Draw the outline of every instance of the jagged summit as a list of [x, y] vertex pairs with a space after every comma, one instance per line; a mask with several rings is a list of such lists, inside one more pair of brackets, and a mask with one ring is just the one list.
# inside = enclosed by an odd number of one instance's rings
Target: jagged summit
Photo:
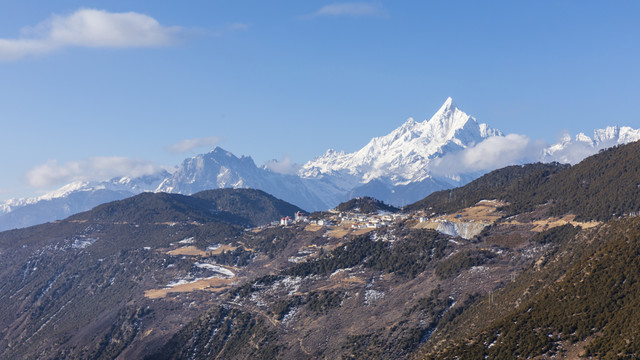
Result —
[[594, 130], [592, 138], [582, 132], [577, 134], [573, 140], [569, 134], [562, 135], [560, 142], [551, 146], [544, 150], [543, 161], [559, 161], [563, 163], [567, 163], [576, 164], [586, 157], [600, 150], [616, 145], [624, 144], [640, 140], [640, 129], [634, 129], [629, 127], [609, 126], [608, 127]]
[[445, 106], [452, 107], [456, 107], [457, 109], [457, 106], [455, 102], [451, 96], [448, 96], [443, 105], [443, 107]]
[[448, 97], [440, 108], [434, 115], [435, 116], [441, 114], [445, 114], [451, 112], [452, 112], [458, 109], [457, 105], [453, 99], [451, 98], [453, 97]]
[[238, 157], [231, 152], [219, 146], [215, 146], [211, 151], [207, 153], [194, 156], [193, 158], [200, 158], [215, 159], [215, 161], [223, 163], [238, 161], [256, 165], [251, 156], [246, 156], [242, 155]]
[[449, 111], [457, 109], [458, 107], [456, 103], [451, 96], [450, 96], [446, 98], [446, 99], [439, 109], [435, 114], [443, 113], [447, 111]]
[[228, 154], [232, 155], [231, 153], [219, 146], [215, 146], [211, 151], [209, 151], [210, 154], [214, 153], [215, 154]]
[[[225, 156], [231, 157], [235, 157], [235, 155], [234, 154], [219, 146], [215, 146], [208, 154], [212, 155]], [[245, 157], [246, 156], [241, 156], [241, 158]]]
[[[480, 126], [477, 122], [475, 118], [467, 114], [459, 109], [450, 96], [441, 107], [430, 119], [418, 124], [418, 129], [422, 134], [427, 136], [434, 140], [444, 142], [458, 138], [458, 135], [469, 136], [476, 138], [483, 138], [489, 136], [500, 135], [500, 132], [488, 133], [483, 136]], [[460, 134], [465, 131], [470, 134]], [[486, 123], [481, 125], [487, 127]], [[462, 145], [459, 141], [455, 143]]]
[[208, 153], [198, 155], [183, 161], [174, 174], [163, 182], [156, 191], [176, 193], [191, 194], [207, 189], [224, 188], [242, 188], [249, 187], [246, 185], [247, 177], [254, 177], [258, 171], [252, 158], [247, 156], [238, 157], [231, 153], [220, 147], [216, 147]]
[[221, 147], [217, 147], [208, 153], [195, 156], [184, 160], [174, 173], [162, 182], [155, 191], [190, 195], [201, 191], [222, 188], [250, 188], [262, 190], [281, 199], [292, 202], [304, 209], [312, 211], [320, 209], [325, 209], [335, 202], [335, 194], [328, 194], [330, 188], [325, 186], [316, 193], [297, 176], [277, 173], [258, 167], [250, 156], [237, 156]]
[[427, 120], [416, 122], [412, 117], [387, 135], [374, 138], [360, 150], [347, 154], [330, 151], [304, 165], [300, 172], [303, 177], [325, 176], [331, 174], [346, 173], [350, 175], [351, 179], [363, 183], [378, 179], [394, 185], [423, 180], [429, 177], [429, 160], [448, 152], [460, 150], [473, 145], [487, 137], [503, 134], [498, 130], [491, 129], [487, 124], [479, 124], [476, 120], [459, 109], [450, 96], [435, 114]]

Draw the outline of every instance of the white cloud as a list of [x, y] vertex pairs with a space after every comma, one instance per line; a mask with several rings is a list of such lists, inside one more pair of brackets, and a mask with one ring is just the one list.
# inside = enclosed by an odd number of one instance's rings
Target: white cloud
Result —
[[231, 33], [237, 32], [248, 31], [251, 25], [244, 23], [236, 22], [238, 23], [231, 23], [221, 27], [216, 30], [212, 31], [204, 31], [203, 34], [207, 34], [218, 37], [224, 36]]
[[533, 141], [527, 136], [515, 134], [510, 134], [505, 136], [500, 136], [490, 137], [472, 147], [463, 150], [456, 153], [448, 154], [441, 158], [434, 160], [432, 171], [435, 175], [454, 176], [465, 174], [471, 174], [477, 172], [485, 172], [511, 165], [539, 161], [546, 146], [543, 141]]
[[345, 3], [335, 3], [324, 6], [315, 12], [312, 16], [349, 16], [353, 17], [372, 16], [382, 16], [385, 14], [381, 4], [378, 2], [374, 3], [364, 2], [349, 2]]
[[572, 143], [560, 150], [549, 152], [544, 158], [544, 162], [552, 162], [554, 161], [562, 163], [576, 164], [582, 161], [587, 157], [592, 155], [596, 153], [599, 149], [595, 149], [595, 148], [584, 143]]
[[148, 161], [131, 159], [123, 157], [93, 157], [87, 159], [67, 162], [60, 164], [55, 160], [50, 160], [44, 164], [36, 166], [25, 174], [25, 180], [29, 186], [37, 188], [45, 188], [69, 182], [79, 181], [103, 180], [121, 176], [136, 177], [155, 173], [161, 169]]
[[615, 145], [616, 141], [606, 141], [603, 143], [596, 145], [592, 139], [582, 133], [578, 134], [573, 142], [572, 138], [568, 132], [565, 132], [560, 135], [558, 142], [546, 149], [544, 159], [545, 162], [549, 162], [556, 161], [562, 163], [577, 164], [585, 158], [594, 154], [599, 150], [605, 148]]
[[153, 47], [170, 45], [175, 39], [176, 34], [180, 31], [180, 27], [169, 27], [163, 26], [155, 19], [147, 15], [133, 12], [119, 13], [111, 13], [103, 10], [89, 9], [80, 9], [67, 16], [55, 15], [35, 26], [22, 29], [22, 36], [17, 39], [0, 39], [0, 60], [16, 60], [27, 56], [48, 53], [66, 47], [109, 47], [114, 48], [121, 47]]
[[245, 31], [249, 29], [249, 24], [243, 23], [233, 23], [226, 26], [226, 30], [231, 31]]
[[220, 137], [212, 136], [213, 137], [208, 137], [188, 139], [183, 140], [169, 146], [167, 148], [170, 152], [177, 153], [185, 153], [199, 147], [210, 147], [220, 142]]
[[273, 172], [282, 174], [295, 175], [302, 166], [299, 164], [293, 163], [290, 157], [285, 155], [282, 161], [279, 161], [274, 159], [267, 162], [263, 167]]

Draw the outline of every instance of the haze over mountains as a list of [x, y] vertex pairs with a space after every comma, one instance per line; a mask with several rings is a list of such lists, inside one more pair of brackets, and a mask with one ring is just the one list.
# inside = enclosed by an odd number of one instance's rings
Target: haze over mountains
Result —
[[332, 149], [301, 166], [297, 174], [282, 174], [256, 165], [251, 157], [243, 156], [239, 157], [219, 147], [208, 153], [185, 159], [173, 173], [163, 171], [156, 174], [135, 178], [122, 177], [100, 182], [79, 182], [66, 185], [58, 190], [40, 197], [25, 199], [12, 199], [0, 204], [0, 230], [23, 227], [60, 219], [103, 203], [124, 198], [147, 191], [176, 193], [188, 195], [201, 191], [218, 188], [251, 188], [260, 189], [309, 211], [329, 209], [355, 196], [371, 196], [397, 206], [414, 202], [436, 191], [463, 185], [489, 171], [504, 166], [538, 161], [549, 162], [575, 163], [603, 148], [640, 139], [640, 131], [627, 127], [609, 127], [595, 131], [592, 138], [580, 132], [573, 141], [568, 134], [558, 143], [550, 146], [532, 141], [526, 136], [510, 134], [506, 135], [460, 110], [452, 99], [448, 98], [439, 110], [428, 120], [417, 122], [411, 118], [387, 135], [375, 138], [358, 151], [351, 153], [339, 152]]

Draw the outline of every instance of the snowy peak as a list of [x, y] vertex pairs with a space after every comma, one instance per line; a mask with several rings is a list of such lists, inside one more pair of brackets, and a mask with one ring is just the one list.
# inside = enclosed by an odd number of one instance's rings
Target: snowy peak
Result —
[[635, 129], [625, 126], [620, 127], [618, 126], [609, 126], [603, 129], [598, 129], [594, 131], [594, 146], [599, 148], [608, 147], [619, 144], [624, 144], [635, 141], [640, 140], [640, 129]]
[[545, 149], [542, 161], [556, 161], [564, 163], [576, 164], [586, 157], [595, 154], [597, 151], [617, 145], [636, 141], [640, 140], [640, 129], [634, 129], [629, 127], [609, 126], [603, 129], [598, 129], [594, 130], [592, 138], [583, 133], [577, 134], [573, 140], [569, 134], [564, 134], [558, 143], [552, 145]]
[[[594, 130], [593, 139], [583, 133], [579, 133], [575, 138], [575, 143], [579, 142], [588, 144], [597, 150], [620, 144], [624, 144], [635, 141], [640, 140], [640, 129], [634, 129], [630, 127], [622, 126], [624, 127], [614, 126], [607, 126], [606, 128]], [[571, 143], [569, 136], [569, 141], [562, 141], [562, 143], [567, 144]]]
[[607, 142], [614, 141], [618, 139], [620, 134], [620, 128], [617, 126], [609, 126], [603, 129], [596, 129], [594, 132], [594, 140], [595, 144]]
[[474, 117], [467, 114], [459, 109], [451, 97], [449, 97], [436, 113], [428, 120], [421, 122], [415, 122], [411, 117], [402, 125], [393, 131], [388, 135], [378, 138], [373, 139], [370, 144], [378, 140], [377, 144], [391, 146], [395, 143], [402, 142], [409, 142], [420, 137], [422, 145], [426, 145], [431, 149], [430, 156], [441, 151], [441, 147], [451, 141], [460, 146], [465, 147], [473, 144], [487, 137], [503, 134], [498, 130], [491, 129], [487, 124], [479, 124]]
[[[575, 143], [586, 143], [598, 150], [607, 147], [619, 144], [624, 144], [635, 141], [640, 140], [640, 129], [634, 129], [630, 127], [608, 126], [602, 129], [598, 129], [594, 130], [592, 138], [582, 133], [575, 136]], [[564, 139], [560, 142], [563, 144], [568, 144], [572, 143], [569, 135], [565, 135], [569, 140]]]
[[[576, 143], [577, 142], [581, 142], [593, 145], [593, 141], [590, 137], [585, 134], [581, 132], [581, 133], [577, 134], [575, 138]], [[561, 144], [566, 145], [571, 143], [571, 137], [569, 134], [565, 134], [561, 140]]]
[[441, 109], [444, 108], [457, 108], [457, 106], [453, 99], [449, 95], [445, 101]]
[[199, 158], [200, 159], [212, 161], [219, 164], [228, 165], [234, 165], [241, 164], [245, 166], [251, 166], [255, 167], [255, 163], [251, 157], [242, 155], [243, 156], [238, 157], [232, 153], [220, 147], [216, 146], [215, 148], [208, 153], [204, 154], [198, 155], [192, 158], [193, 159]]
[[[211, 152], [186, 159], [171, 176], [165, 179], [155, 191], [159, 192], [178, 193], [188, 195], [207, 190], [222, 188], [250, 188], [262, 190], [276, 197], [295, 204], [310, 211], [323, 210], [338, 202], [338, 192], [333, 185], [319, 183], [317, 187], [312, 184], [314, 180], [303, 181], [300, 177], [293, 175], [276, 173], [264, 168], [257, 167], [251, 157], [247, 156], [238, 157], [222, 148], [216, 147]], [[327, 152], [326, 156], [330, 156], [335, 152]]]
[[427, 136], [434, 140], [444, 142], [452, 140], [458, 144], [464, 146], [472, 145], [472, 143], [490, 136], [498, 136], [503, 134], [498, 130], [491, 129], [486, 123], [479, 124], [475, 118], [467, 114], [459, 109], [450, 96], [441, 107], [429, 120], [419, 124], [420, 129], [424, 136]]
[[640, 139], [640, 129], [634, 129], [630, 127], [624, 126], [619, 128], [618, 142], [619, 144], [632, 142]]
[[303, 177], [310, 178], [341, 174], [350, 176], [349, 180], [364, 183], [377, 179], [394, 185], [423, 180], [429, 177], [429, 163], [434, 157], [438, 157], [448, 152], [460, 150], [478, 143], [485, 138], [503, 134], [498, 130], [491, 129], [487, 124], [478, 124], [477, 120], [459, 109], [450, 96], [430, 119], [417, 123], [412, 117], [387, 135], [374, 138], [366, 145], [356, 152], [347, 154], [330, 151], [304, 165], [299, 174]]
[[448, 97], [440, 108], [434, 115], [434, 117], [439, 116], [446, 116], [446, 114], [449, 114], [454, 112], [459, 109], [458, 108], [452, 97]]
[[210, 153], [198, 155], [188, 159], [184, 160], [173, 175], [165, 179], [158, 187], [155, 191], [188, 194], [192, 194], [205, 189], [228, 188], [242, 188], [246, 187], [246, 176], [258, 176], [259, 169], [256, 166], [252, 158], [243, 156], [239, 158], [230, 152], [216, 146]]
[[457, 108], [457, 106], [451, 97], [448, 97], [447, 99], [441, 107], [432, 117], [427, 123], [427, 124], [433, 128], [441, 128], [445, 130], [446, 134], [452, 130], [464, 127], [464, 126], [471, 117]]

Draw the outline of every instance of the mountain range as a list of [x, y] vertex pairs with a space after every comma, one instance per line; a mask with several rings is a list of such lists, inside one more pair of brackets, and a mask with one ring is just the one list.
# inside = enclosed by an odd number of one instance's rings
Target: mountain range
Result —
[[[0, 359], [26, 359], [335, 359], [635, 359], [640, 351], [640, 219], [640, 157], [640, 141], [612, 147], [573, 165], [546, 163], [516, 165], [494, 170], [462, 187], [438, 191], [399, 210], [372, 198], [361, 197], [339, 204], [335, 211], [315, 212], [286, 225], [272, 221], [300, 212], [300, 208], [255, 189], [215, 189], [188, 195], [149, 192], [101, 205], [60, 221], [0, 233]], [[451, 233], [453, 224], [471, 231]]]
[[387, 135], [374, 138], [361, 149], [352, 153], [339, 152], [332, 149], [301, 166], [297, 174], [283, 174], [269, 170], [267, 166], [257, 166], [251, 157], [243, 156], [239, 157], [217, 146], [211, 152], [186, 159], [171, 173], [164, 170], [155, 174], [136, 178], [122, 177], [106, 181], [73, 183], [40, 197], [24, 199], [12, 199], [0, 204], [0, 230], [18, 228], [56, 220], [110, 201], [122, 199], [143, 192], [165, 192], [189, 195], [200, 191], [219, 188], [251, 188], [260, 189], [309, 211], [331, 209], [341, 202], [357, 196], [371, 196], [396, 206], [402, 206], [416, 201], [436, 191], [463, 185], [489, 171], [501, 166], [532, 161], [575, 163], [603, 148], [640, 139], [640, 131], [627, 127], [609, 127], [594, 131], [593, 139], [580, 132], [573, 140], [568, 134], [558, 143], [550, 146], [524, 148], [524, 157], [512, 159], [513, 151], [496, 154], [505, 159], [498, 163], [488, 163], [484, 167], [466, 166], [456, 155], [474, 159], [473, 152], [489, 148], [498, 152], [500, 142], [507, 141], [517, 144], [528, 141], [527, 137], [506, 135], [460, 110], [452, 99], [448, 98], [438, 111], [430, 118], [421, 122], [410, 119]]

